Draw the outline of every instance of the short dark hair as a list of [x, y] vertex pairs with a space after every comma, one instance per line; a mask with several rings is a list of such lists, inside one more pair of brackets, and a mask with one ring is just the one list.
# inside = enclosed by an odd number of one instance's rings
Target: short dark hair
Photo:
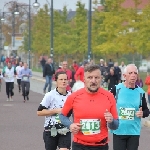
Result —
[[[61, 74], [66, 74], [67, 75], [66, 72], [62, 71], [58, 71], [57, 73], [56, 71], [55, 77], [55, 81], [57, 81], [58, 80], [58, 76]], [[69, 77], [67, 77], [67, 78], [68, 78]]]
[[100, 70], [100, 69], [99, 65], [93, 64], [89, 65], [88, 65], [84, 68], [84, 72], [90, 72], [91, 74], [91, 72], [96, 70]]

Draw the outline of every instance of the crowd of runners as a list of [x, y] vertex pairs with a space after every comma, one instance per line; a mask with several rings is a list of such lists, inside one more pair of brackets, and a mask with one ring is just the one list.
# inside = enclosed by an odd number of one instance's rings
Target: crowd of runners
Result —
[[[5, 81], [6, 87], [6, 94], [7, 98], [6, 101], [13, 101], [14, 91], [14, 83], [15, 77], [17, 80], [18, 87], [18, 91], [23, 97], [23, 102], [26, 102], [24, 101], [29, 100], [30, 83], [30, 77], [32, 77], [32, 72], [28, 67], [28, 65], [25, 61], [24, 63], [21, 61], [17, 63], [19, 64], [14, 64], [10, 61], [8, 61], [0, 72], [0, 85], [1, 83], [2, 77]], [[1, 85], [0, 86], [2, 89]]]
[[[123, 61], [119, 67], [117, 62], [113, 63], [111, 60], [107, 63], [101, 58], [99, 64], [95, 64], [91, 61], [84, 60], [81, 66], [75, 61], [69, 66], [66, 60], [62, 62], [56, 71], [51, 58], [48, 58], [46, 62], [43, 68], [43, 76], [45, 79], [45, 84], [43, 88], [45, 95], [38, 108], [37, 113], [38, 116], [45, 116], [43, 138], [46, 150], [55, 150], [58, 148], [61, 150], [108, 150], [109, 148], [108, 141], [109, 143], [109, 132], [113, 133], [113, 150], [138, 150], [141, 128], [141, 118], [149, 117], [149, 111], [145, 92], [142, 88], [144, 82], [140, 79], [137, 67], [133, 64], [125, 65]], [[28, 64], [20, 61], [15, 67], [10, 60], [0, 72], [0, 82], [3, 77], [6, 83], [6, 89], [7, 101], [13, 101], [14, 90], [14, 83], [15, 77], [17, 78], [18, 92], [22, 94], [24, 102], [29, 99], [30, 83], [30, 77], [32, 77], [32, 71], [28, 68]], [[150, 97], [150, 76], [148, 75], [144, 83], [148, 86], [148, 100]], [[52, 90], [52, 83], [55, 79], [56, 84], [56, 88]], [[71, 145], [71, 135], [73, 135], [73, 141]]]
[[[60, 65], [59, 69], [55, 71], [53, 65], [52, 60], [50, 58], [45, 66], [46, 70], [43, 68], [43, 75], [46, 79], [46, 82], [43, 91], [45, 95], [37, 110], [37, 116], [45, 116], [43, 138], [46, 150], [55, 150], [58, 148], [61, 150], [109, 150], [109, 144], [108, 146], [109, 139], [108, 134], [110, 131], [113, 135], [113, 150], [138, 150], [141, 128], [141, 118], [149, 117], [149, 110], [147, 104], [145, 91], [142, 89], [143, 83], [139, 76], [137, 67], [133, 64], [129, 64], [126, 66], [123, 61], [119, 67], [117, 62], [113, 63], [110, 59], [109, 64], [100, 59], [100, 64], [94, 64], [93, 61], [89, 62], [85, 60], [82, 64], [82, 66], [78, 66], [76, 60], [69, 68], [67, 61], [63, 61]], [[52, 79], [55, 79], [56, 83], [56, 88], [51, 91]], [[150, 87], [150, 75], [146, 79], [145, 84]], [[71, 145], [71, 132], [73, 135], [73, 141]], [[46, 93], [46, 88], [49, 84], [48, 92]], [[148, 98], [150, 93], [148, 89]], [[71, 115], [73, 119], [69, 119]]]

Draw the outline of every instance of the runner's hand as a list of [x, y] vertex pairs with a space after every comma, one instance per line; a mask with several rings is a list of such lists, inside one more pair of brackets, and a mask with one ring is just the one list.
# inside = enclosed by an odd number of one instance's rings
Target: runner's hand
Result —
[[106, 122], [111, 123], [113, 121], [113, 117], [111, 113], [106, 109], [106, 113], [105, 111], [104, 116], [106, 120]]
[[76, 123], [72, 123], [70, 126], [70, 130], [73, 134], [77, 134], [81, 128], [82, 124]]
[[142, 106], [141, 108], [140, 106], [139, 111], [136, 112], [136, 116], [140, 118], [144, 117], [143, 116]]

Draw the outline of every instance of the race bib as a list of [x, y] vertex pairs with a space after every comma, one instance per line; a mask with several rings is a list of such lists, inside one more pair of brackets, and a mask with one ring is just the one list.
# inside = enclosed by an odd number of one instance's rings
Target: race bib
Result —
[[99, 119], [81, 119], [80, 122], [81, 125], [82, 123], [81, 132], [85, 135], [92, 135], [100, 133], [100, 127], [101, 123]]
[[28, 77], [27, 76], [23, 76], [23, 80], [26, 81], [28, 81]]
[[56, 122], [61, 123], [58, 113], [55, 118]]
[[8, 77], [9, 79], [13, 77], [12, 76], [11, 74], [8, 74]]
[[124, 108], [120, 107], [119, 112], [119, 119], [126, 120], [134, 120], [135, 114], [135, 108]]

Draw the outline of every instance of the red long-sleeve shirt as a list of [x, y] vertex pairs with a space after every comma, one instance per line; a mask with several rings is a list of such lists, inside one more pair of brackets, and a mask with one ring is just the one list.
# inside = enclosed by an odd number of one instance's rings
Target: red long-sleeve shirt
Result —
[[84, 67], [81, 66], [76, 72], [74, 76], [75, 80], [82, 80], [80, 81], [84, 82]]

